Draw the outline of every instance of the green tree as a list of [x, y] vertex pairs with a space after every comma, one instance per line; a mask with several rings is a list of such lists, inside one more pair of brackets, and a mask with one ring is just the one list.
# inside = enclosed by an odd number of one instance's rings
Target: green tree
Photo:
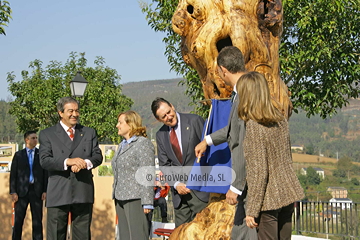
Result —
[[298, 178], [300, 183], [304, 190], [306, 190], [308, 183], [307, 185], [307, 180], [306, 175], [300, 174], [298, 174]]
[[[284, 31], [280, 51], [281, 71], [283, 80], [287, 83], [292, 93], [291, 97], [296, 112], [298, 108], [306, 109], [308, 117], [318, 113], [322, 117], [331, 116], [340, 108], [348, 103], [347, 99], [351, 97], [357, 98], [360, 93], [358, 82], [360, 75], [359, 53], [360, 35], [360, 0], [341, 0], [327, 1], [323, 0], [309, 1], [283, 0], [284, 12]], [[182, 83], [187, 85], [187, 93], [195, 104], [203, 98], [202, 87], [198, 77], [194, 70], [187, 66], [182, 59], [180, 47], [180, 37], [173, 32], [171, 25], [171, 19], [179, 0], [152, 0], [151, 4], [141, 3], [141, 9], [145, 13], [149, 26], [156, 31], [164, 32], [166, 36], [162, 39], [166, 46], [165, 51], [171, 69], [186, 79]], [[203, 113], [200, 105], [196, 111]]]
[[16, 140], [16, 128], [15, 117], [9, 114], [10, 104], [4, 100], [0, 100], [0, 143], [8, 143]]
[[345, 178], [346, 176], [346, 171], [342, 169], [335, 169], [333, 172], [333, 176], [336, 177], [341, 178]]
[[7, 26], [7, 22], [8, 24], [12, 18], [11, 16], [12, 12], [10, 5], [8, 1], [0, 1], [0, 35], [6, 35], [4, 27]]
[[302, 108], [307, 111], [308, 116], [318, 113], [323, 117], [330, 116], [336, 112], [336, 108], [340, 108], [348, 103], [346, 99], [359, 96], [358, 80], [360, 76], [359, 51], [360, 40], [359, 35], [360, 27], [357, 23], [360, 19], [360, 0], [335, 0], [330, 2], [323, 0], [311, 1], [283, 0], [284, 12], [284, 27], [283, 40], [280, 51], [282, 70], [282, 76], [285, 82], [290, 85], [294, 102], [294, 108]]
[[311, 143], [305, 147], [306, 154], [313, 155], [314, 153], [314, 145]]
[[343, 156], [345, 157], [340, 158], [337, 163], [337, 169], [343, 170], [347, 171], [352, 169], [353, 168], [353, 164], [351, 160], [352, 159], [347, 156]]
[[356, 178], [352, 178], [351, 181], [352, 184], [356, 186], [359, 186], [360, 184], [359, 180]]
[[343, 133], [344, 134], [346, 135], [348, 133], [349, 127], [348, 128], [350, 116], [343, 116], [339, 124], [339, 127]]
[[309, 167], [308, 167], [306, 171], [306, 175], [307, 183], [311, 185], [319, 185], [321, 181], [320, 176], [311, 166]]
[[122, 94], [122, 87], [119, 83], [120, 77], [115, 69], [107, 67], [103, 58], [98, 56], [94, 62], [95, 67], [86, 67], [87, 61], [84, 53], [78, 54], [73, 51], [65, 64], [55, 61], [51, 61], [49, 65], [44, 69], [40, 60], [35, 60], [28, 65], [32, 70], [31, 74], [27, 71], [22, 71], [22, 81], [16, 82], [14, 73], [8, 73], [9, 90], [15, 99], [11, 104], [10, 113], [16, 117], [16, 122], [18, 126], [18, 131], [23, 132], [30, 129], [35, 130], [40, 130], [53, 125], [59, 121], [55, 103], [62, 97], [71, 95], [69, 86], [69, 82], [73, 79], [77, 71], [81, 71], [84, 78], [89, 82], [84, 97], [79, 98], [81, 111], [80, 120], [81, 124], [91, 127], [97, 130], [99, 141], [108, 142], [117, 142], [119, 138], [115, 129], [118, 113], [129, 109], [133, 101]]

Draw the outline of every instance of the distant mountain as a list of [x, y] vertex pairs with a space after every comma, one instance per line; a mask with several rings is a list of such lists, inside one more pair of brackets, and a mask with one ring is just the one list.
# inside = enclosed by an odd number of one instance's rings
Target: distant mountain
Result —
[[297, 114], [293, 113], [290, 119], [289, 124], [291, 141], [293, 145], [301, 145], [305, 147], [305, 150], [308, 154], [321, 155], [334, 158], [338, 157], [349, 156], [353, 161], [360, 162], [360, 99], [350, 99], [348, 106], [338, 110], [338, 114], [337, 114], [331, 118], [323, 119], [318, 116], [313, 116], [307, 119], [305, 111], [301, 111]]
[[194, 110], [194, 107], [188, 105], [191, 101], [191, 99], [185, 95], [186, 87], [178, 84], [183, 79], [179, 78], [174, 79], [158, 80], [149, 81], [131, 82], [123, 84], [122, 91], [123, 94], [133, 99], [134, 103], [131, 109], [139, 113], [143, 119], [143, 123], [147, 128], [147, 133], [151, 138], [155, 138], [156, 131], [160, 128], [162, 124], [155, 119], [151, 111], [151, 104], [153, 100], [157, 97], [161, 97], [167, 100], [175, 106], [176, 110], [180, 112], [184, 112], [188, 113]]

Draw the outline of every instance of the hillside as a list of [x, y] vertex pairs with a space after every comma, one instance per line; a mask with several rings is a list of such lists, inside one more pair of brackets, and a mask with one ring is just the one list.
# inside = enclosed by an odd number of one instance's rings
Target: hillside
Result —
[[[328, 201], [331, 197], [327, 191], [328, 187], [343, 187], [347, 189], [349, 198], [358, 203], [360, 202], [360, 187], [359, 189], [360, 181], [359, 183], [360, 175], [360, 162], [346, 162], [346, 158], [340, 159], [341, 163], [338, 163], [337, 159], [325, 157], [320, 157], [316, 155], [312, 155], [292, 153], [294, 170], [297, 172], [300, 181], [304, 187], [306, 198], [310, 200], [317, 201], [315, 200]], [[308, 167], [319, 168], [324, 170], [325, 179], [314, 185], [308, 182], [304, 181], [306, 177], [302, 176], [300, 170], [303, 168], [310, 168]]]
[[293, 145], [300, 145], [305, 147], [305, 152], [309, 154], [319, 155], [322, 154], [327, 157], [337, 158], [337, 156], [340, 158], [347, 155], [353, 159], [353, 161], [360, 162], [360, 148], [358, 147], [360, 144], [360, 99], [351, 99], [348, 106], [338, 110], [338, 114], [337, 114], [331, 118], [323, 119], [318, 116], [312, 116], [311, 118], [307, 118], [305, 112], [301, 111], [297, 114], [294, 112], [289, 121], [290, 132], [291, 136], [291, 141]]

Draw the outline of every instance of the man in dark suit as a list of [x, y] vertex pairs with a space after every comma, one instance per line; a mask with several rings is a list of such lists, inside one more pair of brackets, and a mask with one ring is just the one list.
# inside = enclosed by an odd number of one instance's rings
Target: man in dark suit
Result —
[[[169, 172], [169, 168], [163, 168], [162, 172], [167, 175], [176, 174], [181, 174], [181, 166], [193, 166], [196, 157], [194, 151], [195, 146], [201, 141], [204, 121], [200, 116], [193, 114], [185, 114], [176, 112], [174, 106], [166, 100], [162, 98], [157, 98], [152, 102], [151, 109], [156, 119], [164, 124], [159, 130], [156, 135], [159, 164], [160, 166], [171, 167], [171, 172]], [[209, 193], [192, 190], [186, 187], [186, 183], [182, 182], [177, 182], [170, 188], [172, 189], [173, 203], [175, 211], [175, 226], [177, 227], [184, 223], [189, 222], [194, 218], [196, 214], [202, 210], [206, 206], [209, 199]]]
[[42, 240], [43, 238], [42, 222], [43, 210], [43, 201], [46, 197], [47, 179], [47, 172], [40, 166], [39, 157], [39, 150], [34, 147], [38, 144], [36, 131], [29, 131], [24, 134], [24, 139], [26, 148], [15, 153], [11, 164], [10, 181], [10, 193], [12, 197], [12, 200], [15, 204], [15, 219], [14, 228], [12, 236], [12, 240], [20, 240], [22, 236], [22, 228], [28, 205], [30, 204], [32, 219], [32, 235], [34, 240]]
[[[220, 77], [225, 83], [233, 88], [232, 99], [232, 106], [227, 126], [211, 134], [206, 136], [204, 140], [196, 146], [195, 151], [196, 156], [199, 157], [204, 153], [208, 145], [218, 145], [224, 142], [228, 143], [231, 152], [232, 168], [235, 171], [236, 177], [230, 188], [226, 194], [226, 201], [232, 205], [238, 204], [238, 200], [240, 200], [239, 206], [244, 204], [245, 201], [246, 193], [242, 194], [246, 186], [246, 170], [243, 146], [243, 141], [245, 134], [245, 128], [244, 123], [238, 116], [237, 111], [239, 102], [236, 91], [236, 84], [239, 78], [246, 72], [245, 67], [244, 58], [240, 50], [234, 46], [230, 46], [222, 49], [217, 58], [217, 69]], [[241, 218], [240, 221], [235, 221], [232, 233], [232, 239], [257, 239], [257, 237], [255, 229], [249, 229]], [[245, 214], [243, 213], [243, 218], [245, 218]]]
[[72, 240], [86, 240], [91, 239], [90, 228], [92, 217], [92, 211], [94, 199], [94, 189], [92, 169], [100, 165], [103, 159], [101, 151], [99, 147], [95, 130], [78, 124], [79, 113], [78, 102], [74, 99], [70, 97], [62, 97], [57, 104], [57, 110], [60, 118], [60, 122], [54, 126], [41, 131], [39, 136], [40, 146], [40, 160], [41, 166], [49, 172], [49, 177], [46, 206], [47, 208], [47, 240], [65, 240], [69, 212], [71, 213], [72, 227]]

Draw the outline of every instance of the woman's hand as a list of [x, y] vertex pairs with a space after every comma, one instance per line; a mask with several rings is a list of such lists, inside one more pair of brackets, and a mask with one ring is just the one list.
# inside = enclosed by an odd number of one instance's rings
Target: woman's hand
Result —
[[259, 226], [258, 225], [255, 221], [254, 217], [250, 216], [246, 216], [246, 224], [249, 228], [253, 229], [251, 228], [255, 228]]

